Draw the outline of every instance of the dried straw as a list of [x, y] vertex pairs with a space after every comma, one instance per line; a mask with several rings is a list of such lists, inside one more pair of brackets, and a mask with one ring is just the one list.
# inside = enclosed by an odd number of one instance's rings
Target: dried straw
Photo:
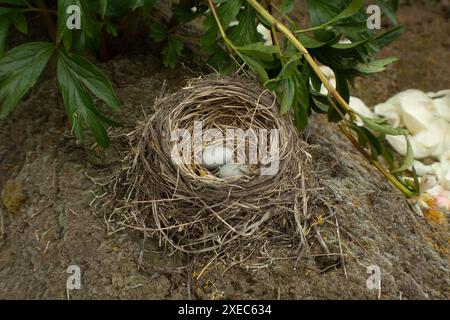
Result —
[[[288, 117], [279, 115], [276, 97], [272, 93], [263, 90], [252, 81], [240, 78], [216, 78], [210, 79], [206, 78], [193, 80], [184, 89], [156, 101], [154, 114], [138, 124], [135, 130], [128, 135], [130, 144], [124, 167], [109, 183], [110, 193], [114, 196], [110, 202], [112, 213], [107, 219], [111, 232], [129, 228], [140, 230], [147, 236], [160, 238], [160, 242], [173, 250], [193, 254], [212, 254], [216, 257], [230, 257], [243, 256], [253, 252], [259, 252], [259, 256], [273, 257], [273, 248], [291, 248], [290, 256], [295, 249], [297, 256], [308, 248], [308, 238], [314, 236], [310, 227], [316, 214], [316, 197], [314, 193], [317, 183], [314, 178], [308, 147]], [[204, 129], [215, 128], [224, 131], [228, 128], [279, 129], [280, 158], [279, 171], [275, 175], [263, 176], [258, 174], [258, 164], [250, 176], [231, 179], [222, 179], [198, 165], [176, 165], [171, 158], [172, 145], [171, 132], [178, 128], [193, 130], [194, 121], [202, 120]]]

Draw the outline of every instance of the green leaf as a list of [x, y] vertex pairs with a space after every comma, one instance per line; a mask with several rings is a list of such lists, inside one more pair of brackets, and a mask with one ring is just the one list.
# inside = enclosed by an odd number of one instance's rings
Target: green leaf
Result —
[[401, 172], [407, 170], [412, 166], [414, 159], [414, 155], [412, 147], [407, 136], [405, 136], [405, 138], [407, 141], [407, 150], [403, 164], [398, 168], [392, 171], [393, 173], [397, 172]]
[[385, 47], [398, 37], [405, 31], [405, 27], [402, 25], [400, 25], [386, 32], [375, 37], [375, 41], [377, 45], [381, 48]]
[[390, 57], [386, 58], [373, 61], [370, 62], [365, 64], [361, 63], [358, 63], [355, 68], [357, 70], [362, 73], [366, 74], [377, 73], [385, 70], [388, 65], [398, 60], [396, 57]]
[[152, 8], [154, 7], [156, 0], [144, 0], [143, 10], [144, 16], [148, 16]]
[[47, 42], [34, 42], [21, 45], [14, 48], [5, 53], [0, 59], [0, 119], [6, 117], [14, 108], [17, 104], [28, 91], [35, 84], [46, 65], [54, 49], [54, 44]]
[[105, 17], [108, 4], [108, 0], [99, 0], [98, 3], [99, 1], [101, 16], [103, 20]]
[[[333, 70], [336, 77], [336, 89], [342, 97], [347, 103], [349, 102], [350, 94], [348, 83], [346, 79], [343, 75], [342, 73], [337, 70]], [[346, 114], [345, 108], [344, 110], [341, 105], [337, 103], [335, 103], [336, 107], [339, 109], [340, 113], [333, 107], [328, 108], [328, 117], [329, 121], [334, 122], [338, 122], [342, 120], [342, 118], [341, 114], [344, 115]]]
[[381, 8], [383, 12], [394, 25], [398, 24], [395, 14], [396, 10], [397, 10], [399, 5], [399, 1], [397, 0], [377, 0], [377, 3]]
[[28, 26], [27, 21], [22, 13], [15, 13], [9, 17], [12, 22], [17, 30], [24, 34], [27, 34], [28, 32]]
[[[235, 20], [240, 10], [244, 0], [231, 0], [222, 3], [218, 6], [216, 10], [222, 25], [225, 30], [227, 29], [232, 21]], [[215, 41], [217, 36], [218, 28], [214, 18], [211, 13], [204, 21], [204, 26], [206, 31], [201, 41], [202, 46], [206, 49], [210, 49]]]
[[[15, 28], [22, 33], [27, 34], [28, 30], [28, 26], [27, 21], [19, 8], [8, 8], [0, 7], [0, 33], [7, 33], [10, 23], [14, 24]], [[5, 41], [6, 34], [0, 34], [0, 40], [1, 41], [3, 35]], [[0, 48], [3, 43], [0, 42]], [[6, 32], [5, 30], [6, 27]]]
[[383, 134], [392, 135], [405, 135], [409, 134], [408, 130], [403, 128], [393, 128], [390, 124], [386, 123], [382, 124], [370, 118], [365, 117], [360, 114], [357, 115], [362, 119], [362, 120], [365, 126], [370, 129]]
[[257, 29], [257, 23], [256, 14], [253, 8], [252, 8], [247, 2], [243, 10], [241, 10], [238, 16], [239, 23], [233, 31], [230, 36], [230, 38], [236, 45], [241, 46], [257, 42], [261, 39], [260, 38]]
[[282, 69], [276, 79], [279, 80], [291, 78], [292, 74], [293, 74], [298, 71], [298, 67], [300, 63], [301, 56], [298, 54], [294, 54], [289, 57], [288, 61], [284, 64]]
[[108, 78], [93, 64], [81, 56], [71, 53], [63, 53], [59, 55], [59, 60], [71, 71], [74, 78], [81, 82], [95, 95], [106, 103], [110, 107], [117, 111], [120, 109], [120, 102], [113, 90], [112, 85]]
[[294, 99], [296, 94], [296, 84], [294, 79], [293, 77], [289, 79], [282, 80], [282, 85], [283, 93], [282, 91], [280, 110], [280, 115], [282, 115], [289, 111], [293, 104]]
[[[301, 130], [305, 129], [308, 125], [309, 94], [307, 84], [307, 80], [304, 80], [304, 76], [297, 71], [294, 75], [295, 82], [296, 88], [296, 98], [295, 96], [296, 101], [294, 104], [294, 114], [296, 127]], [[308, 77], [305, 78], [308, 79]]]
[[175, 18], [180, 22], [184, 24], [185, 24], [195, 19], [198, 15], [202, 13], [202, 11], [197, 9], [197, 11], [196, 12], [192, 11], [192, 9], [191, 4], [187, 3], [181, 3], [177, 5], [172, 7], [172, 13]]
[[[72, 131], [78, 140], [82, 141], [84, 137], [84, 125], [86, 124], [92, 132], [98, 144], [102, 147], [109, 147], [109, 139], [104, 124], [116, 125], [118, 124], [102, 115], [95, 107], [92, 98], [83, 86], [83, 84], [90, 89], [93, 93], [106, 102], [111, 106], [118, 103], [107, 79], [96, 67], [86, 60], [74, 54], [67, 53], [64, 49], [58, 50], [57, 75], [68, 117], [72, 127]], [[102, 81], [106, 79], [106, 83]]]
[[280, 7], [280, 9], [283, 14], [287, 14], [288, 13], [294, 9], [294, 0], [282, 0]]
[[155, 42], [160, 42], [166, 39], [168, 36], [169, 35], [167, 30], [165, 26], [159, 23], [155, 22], [153, 23], [152, 23], [150, 27], [151, 31], [150, 33], [150, 37], [154, 39]]
[[250, 56], [256, 59], [270, 62], [274, 60], [274, 56], [272, 56], [278, 52], [276, 47], [274, 46], [267, 46], [265, 45], [261, 42], [257, 42], [255, 43], [250, 44], [243, 46], [239, 46], [237, 47], [238, 51], [242, 53], [247, 56]]
[[331, 45], [332, 48], [340, 50], [344, 50], [353, 49], [363, 45], [369, 41], [370, 40], [369, 38], [357, 42], [345, 43], [338, 43]]
[[305, 34], [301, 33], [298, 33], [297, 36], [300, 42], [308, 49], [319, 48], [327, 44], [327, 42], [320, 41], [314, 38], [310, 37]]
[[166, 66], [173, 68], [175, 67], [177, 59], [181, 54], [184, 47], [184, 42], [179, 38], [175, 36], [169, 36], [167, 44], [164, 48], [162, 54], [163, 52], [163, 64]]
[[365, 1], [361, 0], [352, 0], [350, 4], [342, 11], [339, 14], [339, 3], [343, 1], [316, 0], [308, 0], [308, 4], [312, 21], [314, 26], [325, 27], [329, 25], [333, 24], [339, 21], [350, 17], [357, 13], [362, 7]]
[[327, 98], [327, 97], [313, 95], [312, 93], [311, 98], [311, 105], [315, 112], [323, 114], [326, 113], [328, 113], [331, 106], [329, 106], [329, 102]]
[[109, 22], [105, 22], [105, 30], [114, 37], [116, 37], [118, 36], [118, 32], [117, 28], [115, 24]]
[[415, 168], [416, 167], [412, 166], [412, 174], [414, 183], [413, 186], [413, 190], [417, 193], [415, 194], [419, 195], [421, 194], [420, 185], [419, 179]]
[[137, 9], [139, 7], [143, 5], [143, 4], [142, 0], [128, 0], [129, 4], [130, 2], [131, 11], [133, 11]]
[[263, 84], [269, 81], [269, 78], [267, 73], [263, 66], [257, 61], [250, 57], [243, 54], [239, 54], [239, 55], [244, 61], [252, 71], [254, 71], [259, 78], [260, 80]]
[[336, 89], [341, 96], [348, 103], [350, 99], [350, 91], [347, 79], [346, 78], [343, 73], [338, 71], [339, 70], [333, 70], [334, 73], [336, 78]]
[[379, 139], [371, 132], [367, 129], [363, 127], [355, 126], [358, 130], [358, 136], [361, 135], [365, 138], [368, 143], [371, 150], [372, 158], [377, 159], [379, 155], [383, 154], [383, 147]]
[[395, 158], [393, 153], [386, 147], [385, 142], [383, 142], [382, 155], [384, 159], [385, 159], [389, 166], [389, 170], [394, 170], [395, 166]]

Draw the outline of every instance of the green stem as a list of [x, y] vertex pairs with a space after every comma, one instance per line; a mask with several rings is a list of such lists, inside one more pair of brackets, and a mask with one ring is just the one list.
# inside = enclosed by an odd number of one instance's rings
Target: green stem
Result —
[[[338, 103], [342, 106], [349, 115], [353, 122], [355, 118], [355, 114], [348, 104], [331, 84], [323, 73], [314, 59], [293, 33], [285, 26], [262, 7], [257, 0], [247, 0], [248, 3], [264, 18], [274, 27], [277, 29], [302, 53], [306, 60], [325, 86], [331, 96], [335, 98]], [[386, 170], [363, 149], [359, 145], [354, 139], [343, 124], [340, 125], [341, 130], [344, 134], [371, 163], [396, 187], [407, 197], [411, 197], [415, 194], [411, 190], [407, 189], [398, 179]]]
[[345, 125], [341, 123], [339, 127], [341, 131], [354, 146], [363, 154], [365, 158], [373, 164], [388, 180], [403, 193], [406, 197], [410, 198], [414, 196], [414, 192], [405, 187], [397, 178], [390, 173], [379, 163], [368, 154], [358, 143], [348, 131]]
[[229, 39], [224, 30], [218, 15], [216, 11], [214, 3], [210, 0], [208, 0], [208, 3], [213, 15], [217, 25], [220, 33], [227, 46], [233, 50], [231, 51], [238, 52], [237, 48], [234, 45], [230, 39]]
[[337, 91], [331, 84], [323, 73], [314, 59], [291, 31], [268, 12], [255, 0], [247, 0], [250, 5], [262, 16], [281, 32], [304, 56], [307, 61], [311, 67], [320, 79], [327, 89], [330, 95], [334, 97], [337, 101], [346, 111], [350, 115], [353, 120], [355, 116], [353, 111], [346, 102], [340, 95]]

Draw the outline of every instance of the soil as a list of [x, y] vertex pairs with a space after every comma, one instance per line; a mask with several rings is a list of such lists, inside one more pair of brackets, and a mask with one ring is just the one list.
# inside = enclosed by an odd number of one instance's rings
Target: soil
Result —
[[[340, 252], [338, 244], [342, 245], [344, 264], [312, 252], [297, 263], [280, 260], [255, 269], [236, 266], [229, 269], [217, 262], [198, 276], [203, 266], [197, 265], [195, 270], [184, 270], [188, 257], [181, 255], [167, 255], [158, 245], [158, 240], [143, 239], [142, 235], [128, 231], [109, 235], [105, 221], [110, 213], [91, 205], [98, 191], [90, 177], [116, 170], [120, 165], [120, 154], [117, 140], [113, 139], [113, 146], [105, 151], [78, 145], [71, 135], [55, 77], [49, 72], [6, 121], [0, 122], [0, 187], [2, 191], [0, 255], [0, 299], [178, 299], [183, 298], [222, 299], [446, 299], [450, 298], [450, 241], [447, 218], [436, 219], [428, 215], [424, 217], [413, 211], [403, 196], [384, 180], [323, 118], [314, 117], [311, 127], [306, 134], [311, 145], [314, 160], [323, 167], [321, 178], [323, 187], [334, 190], [334, 201], [338, 209], [334, 217], [325, 221], [318, 230], [330, 252]], [[379, 55], [397, 55], [401, 60], [384, 73], [365, 79], [357, 79], [353, 93], [371, 105], [383, 101], [399, 91], [411, 88], [432, 91], [450, 88], [449, 48], [450, 39], [446, 33], [450, 26], [448, 17], [442, 7], [414, 3], [401, 6], [398, 19], [407, 26], [406, 34]], [[152, 105], [165, 82], [169, 91], [178, 90], [187, 79], [198, 75], [183, 64], [173, 70], [163, 68], [158, 60], [150, 54], [135, 53], [117, 58], [101, 66], [114, 80], [115, 89], [123, 103], [121, 120], [130, 128], [152, 110]], [[81, 289], [66, 291], [67, 269], [69, 265], [79, 265], [81, 272]], [[370, 290], [366, 287], [367, 267], [374, 265], [381, 269], [382, 290]]]

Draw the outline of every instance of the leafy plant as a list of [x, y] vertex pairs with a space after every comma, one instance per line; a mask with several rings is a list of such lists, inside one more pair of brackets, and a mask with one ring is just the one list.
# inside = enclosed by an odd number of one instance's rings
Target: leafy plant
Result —
[[[338, 127], [356, 148], [390, 181], [409, 198], [418, 191], [404, 172], [412, 163], [412, 150], [408, 146], [408, 153], [403, 164], [397, 165], [384, 140], [385, 135], [407, 135], [406, 130], [393, 128], [383, 120], [368, 119], [353, 111], [348, 105], [350, 94], [349, 86], [356, 76], [364, 76], [383, 71], [395, 58], [373, 60], [374, 54], [390, 43], [403, 32], [404, 28], [398, 25], [395, 16], [398, 0], [377, 0], [378, 4], [393, 25], [386, 33], [367, 29], [367, 18], [363, 0], [306, 0], [312, 27], [302, 30], [289, 15], [296, 5], [293, 0], [270, 1], [244, 0], [171, 0], [165, 4], [155, 0], [61, 0], [55, 1], [33, 0], [0, 0], [0, 118], [6, 117], [38, 79], [51, 56], [57, 59], [57, 77], [73, 133], [81, 142], [88, 127], [101, 147], [110, 145], [105, 127], [119, 125], [101, 113], [95, 105], [93, 95], [114, 110], [119, 110], [120, 104], [107, 77], [91, 62], [82, 56], [89, 53], [102, 61], [112, 57], [114, 39], [126, 40], [144, 30], [154, 42], [161, 45], [162, 62], [168, 67], [174, 67], [178, 59], [190, 45], [199, 45], [208, 55], [207, 63], [224, 74], [245, 70], [253, 72], [265, 87], [278, 95], [282, 114], [292, 115], [297, 128], [302, 129], [308, 126], [308, 118], [313, 112], [326, 114], [329, 121], [337, 123]], [[13, 27], [23, 33], [28, 33], [28, 19], [39, 16], [52, 41], [24, 43], [4, 53], [8, 31]], [[81, 10], [81, 30], [69, 30], [65, 24], [70, 17], [67, 7], [76, 4]], [[334, 71], [337, 84], [335, 89], [320, 69], [319, 64], [327, 65]], [[192, 24], [197, 27], [201, 24], [203, 31], [200, 39], [186, 34], [185, 24]], [[262, 25], [270, 31], [271, 43], [267, 43], [260, 31]], [[383, 157], [389, 165], [389, 171], [377, 161]], [[327, 95], [320, 92], [322, 84], [328, 89]], [[355, 119], [362, 118], [363, 125], [357, 125]]]

